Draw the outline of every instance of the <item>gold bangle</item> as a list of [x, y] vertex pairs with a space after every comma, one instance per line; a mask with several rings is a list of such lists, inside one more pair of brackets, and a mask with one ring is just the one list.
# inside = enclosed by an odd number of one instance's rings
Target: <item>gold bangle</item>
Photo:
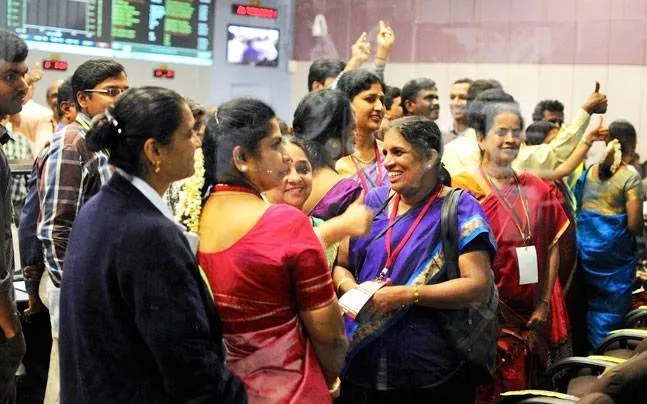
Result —
[[418, 304], [420, 301], [420, 296], [419, 287], [417, 284], [412, 287], [414, 288], [413, 295], [414, 295], [413, 300], [413, 304]]
[[582, 143], [589, 147], [592, 147], [593, 143], [590, 141], [586, 139], [584, 139], [580, 142]]
[[336, 291], [337, 295], [341, 294], [340, 293], [340, 289], [343, 284], [347, 281], [354, 279], [350, 277], [346, 277], [342, 279], [338, 285], [337, 284]]

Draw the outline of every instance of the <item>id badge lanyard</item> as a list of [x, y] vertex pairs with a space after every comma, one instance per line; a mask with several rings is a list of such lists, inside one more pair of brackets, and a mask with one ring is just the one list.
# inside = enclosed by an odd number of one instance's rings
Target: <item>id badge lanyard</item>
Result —
[[389, 217], [389, 221], [388, 230], [386, 231], [385, 238], [387, 257], [385, 265], [377, 277], [377, 281], [382, 281], [386, 280], [394, 262], [401, 251], [412, 236], [413, 233], [419, 225], [423, 218], [430, 208], [433, 203], [438, 197], [442, 189], [442, 184], [439, 183], [432, 195], [422, 208], [413, 222], [403, 237], [393, 251], [392, 248], [392, 234], [393, 226], [395, 223], [400, 201], [400, 195], [396, 194], [394, 198], [392, 211]]
[[536, 249], [532, 242], [532, 231], [531, 233], [528, 203], [523, 194], [518, 177], [514, 175], [515, 183], [517, 187], [522, 207], [525, 217], [525, 224], [522, 218], [509, 200], [503, 194], [500, 189], [496, 187], [483, 167], [481, 167], [481, 172], [484, 179], [495, 193], [497, 198], [509, 211], [523, 242], [523, 246], [515, 248], [519, 274], [519, 284], [522, 285], [538, 283], [538, 262]]

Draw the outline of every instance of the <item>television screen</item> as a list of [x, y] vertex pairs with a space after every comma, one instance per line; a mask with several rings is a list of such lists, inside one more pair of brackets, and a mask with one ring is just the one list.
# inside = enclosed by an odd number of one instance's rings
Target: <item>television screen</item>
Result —
[[272, 28], [266, 28], [236, 25], [228, 25], [227, 59], [228, 63], [258, 66], [267, 66], [274, 67], [278, 66], [279, 60], [279, 30]]
[[31, 49], [53, 52], [72, 53], [94, 56], [128, 58], [167, 63], [182, 63], [200, 65], [212, 65], [212, 34], [215, 2], [211, 0], [177, 0], [172, 1], [152, 0], [0, 0], [0, 27], [6, 26], [25, 39]]

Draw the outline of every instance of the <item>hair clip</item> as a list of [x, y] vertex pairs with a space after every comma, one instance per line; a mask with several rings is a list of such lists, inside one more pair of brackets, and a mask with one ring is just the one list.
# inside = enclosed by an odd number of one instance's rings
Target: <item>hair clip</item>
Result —
[[217, 125], [220, 125], [219, 118], [218, 120], [217, 112], [215, 112], [214, 115], [215, 120]]
[[109, 122], [116, 128], [118, 134], [120, 134], [122, 133], [122, 129], [119, 127], [119, 123], [109, 111], [107, 108], [104, 113]]

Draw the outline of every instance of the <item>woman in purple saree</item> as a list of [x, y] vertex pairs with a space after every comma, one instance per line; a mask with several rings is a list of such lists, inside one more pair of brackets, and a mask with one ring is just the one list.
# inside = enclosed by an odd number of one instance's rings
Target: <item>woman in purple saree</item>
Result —
[[344, 403], [439, 402], [473, 402], [475, 388], [466, 377], [460, 355], [446, 338], [442, 329], [438, 310], [461, 308], [484, 301], [487, 296], [491, 258], [495, 248], [487, 219], [479, 203], [470, 194], [464, 193], [458, 201], [458, 264], [461, 275], [458, 279], [448, 280], [445, 271], [439, 229], [442, 203], [450, 188], [443, 185], [439, 166], [442, 137], [435, 123], [423, 117], [406, 117], [393, 122], [384, 139], [385, 166], [391, 181], [391, 187], [376, 188], [367, 195], [365, 202], [375, 213], [373, 228], [367, 236], [351, 240], [340, 253], [338, 263], [349, 268], [335, 267], [334, 278], [338, 294], [343, 294], [365, 281], [383, 280], [387, 284], [375, 293], [356, 321], [345, 318], [347, 332], [352, 339], [342, 374], [342, 397]]

